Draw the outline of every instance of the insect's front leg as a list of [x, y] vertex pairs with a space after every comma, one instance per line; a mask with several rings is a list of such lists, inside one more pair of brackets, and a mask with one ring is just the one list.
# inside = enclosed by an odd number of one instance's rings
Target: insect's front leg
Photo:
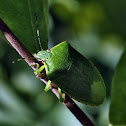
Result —
[[[39, 64], [37, 63], [35, 63], [36, 67], [36, 70], [34, 71], [35, 75], [38, 75], [41, 71], [42, 73], [42, 71], [45, 67], [43, 64], [39, 69]], [[45, 87], [45, 89], [44, 89], [46, 92], [51, 89], [51, 85], [50, 87], [51, 81], [49, 80]]]
[[43, 64], [39, 69], [39, 64], [37, 63], [35, 63], [36, 67], [36, 70], [34, 71], [35, 75], [39, 74], [41, 71], [42, 73], [42, 71], [45, 67]]

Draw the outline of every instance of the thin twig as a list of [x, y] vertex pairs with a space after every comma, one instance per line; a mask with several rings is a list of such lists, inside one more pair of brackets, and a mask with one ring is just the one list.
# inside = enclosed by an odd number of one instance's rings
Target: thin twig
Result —
[[[33, 57], [33, 56], [24, 46], [18, 39], [14, 34], [3, 21], [0, 17], [0, 30], [4, 35], [6, 38], [10, 43], [23, 58], [26, 57]], [[66, 96], [63, 104], [70, 110], [81, 123], [82, 125], [87, 126], [94, 126], [94, 124], [92, 122], [87, 116], [74, 102], [67, 94]], [[41, 67], [42, 63], [38, 62], [35, 58], [26, 58], [25, 60], [32, 69], [35, 70], [36, 66], [33, 64], [38, 63]], [[41, 72], [45, 75], [43, 80], [43, 76], [38, 75], [37, 77], [45, 83], [47, 84], [48, 80], [47, 76], [45, 74], [45, 70], [44, 70]], [[55, 87], [53, 83], [51, 83], [52, 87], [52, 91], [59, 99], [59, 94], [57, 88]]]

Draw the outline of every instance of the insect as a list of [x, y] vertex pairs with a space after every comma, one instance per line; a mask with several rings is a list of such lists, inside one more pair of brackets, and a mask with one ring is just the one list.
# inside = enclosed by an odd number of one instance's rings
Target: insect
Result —
[[43, 62], [44, 60], [44, 65], [35, 71], [40, 71], [36, 73], [39, 74], [42, 70], [44, 67], [47, 75], [50, 81], [49, 80], [48, 88], [51, 81], [57, 86], [64, 92], [76, 100], [81, 102], [85, 104], [92, 105], [99, 105], [103, 102], [105, 98], [106, 92], [105, 86], [102, 78], [100, 74], [97, 69], [90, 60], [87, 59], [74, 49], [69, 43], [65, 41], [66, 42], [61, 42], [61, 43], [55, 46], [49, 50], [45, 51], [43, 50], [38, 52], [37, 55]]
[[[53, 82], [58, 88], [60, 99], [60, 101], [63, 101], [65, 97], [65, 95], [62, 96], [61, 91], [61, 90], [67, 94], [71, 97], [80, 102], [86, 104], [96, 106], [102, 104], [104, 100], [106, 95], [106, 91], [104, 82], [98, 70], [97, 69], [90, 60], [87, 59], [74, 49], [68, 42], [64, 41], [50, 49], [46, 50], [39, 51], [37, 54], [38, 58], [45, 64], [39, 68], [39, 67], [38, 63], [35, 72], [37, 74], [38, 74], [45, 68], [46, 73], [49, 79], [49, 80], [45, 88], [45, 91], [48, 91], [50, 88], [50, 83]], [[40, 45], [39, 31], [38, 28], [38, 23], [37, 25], [37, 34], [39, 42]], [[37, 22], [37, 15], [36, 17], [36, 24]], [[16, 60], [19, 61], [20, 59]], [[15, 62], [14, 60], [13, 64]]]

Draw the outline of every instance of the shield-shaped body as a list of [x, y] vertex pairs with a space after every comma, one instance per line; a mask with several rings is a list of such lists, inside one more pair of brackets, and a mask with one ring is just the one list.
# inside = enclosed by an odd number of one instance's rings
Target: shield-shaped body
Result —
[[86, 104], [93, 105], [100, 105], [104, 100], [106, 95], [106, 91], [104, 83], [102, 78], [98, 70], [97, 69], [90, 60], [87, 59], [78, 52], [67, 42], [63, 42], [59, 44], [50, 49], [51, 54], [52, 54], [50, 58], [49, 59], [45, 61], [44, 65], [45, 65], [46, 72], [49, 79], [56, 85], [60, 88], [67, 94], [76, 100]]

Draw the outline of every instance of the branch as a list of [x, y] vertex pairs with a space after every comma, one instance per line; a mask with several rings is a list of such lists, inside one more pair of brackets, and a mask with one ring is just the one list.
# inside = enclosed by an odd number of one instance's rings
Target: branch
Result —
[[[3, 21], [0, 17], [0, 30], [4, 35], [6, 38], [10, 43], [23, 58], [25, 57], [29, 57], [30, 58], [25, 58], [25, 60], [32, 69], [35, 70], [36, 68], [37, 67], [33, 64], [38, 63], [41, 67], [42, 63], [37, 61], [34, 57], [24, 46], [18, 39], [14, 34]], [[94, 125], [84, 112], [80, 109], [68, 95], [67, 96], [66, 94], [65, 99], [63, 103], [75, 116], [81, 123], [82, 125], [89, 126], [94, 126]], [[46, 73], [44, 69], [40, 75], [37, 75], [38, 78], [46, 84], [47, 84], [48, 80], [48, 78], [45, 73]], [[52, 82], [51, 84], [52, 88], [52, 92], [59, 98], [59, 94], [57, 89], [55, 85]], [[43, 77], [44, 74], [44, 79]], [[32, 57], [34, 58], [31, 58]]]

